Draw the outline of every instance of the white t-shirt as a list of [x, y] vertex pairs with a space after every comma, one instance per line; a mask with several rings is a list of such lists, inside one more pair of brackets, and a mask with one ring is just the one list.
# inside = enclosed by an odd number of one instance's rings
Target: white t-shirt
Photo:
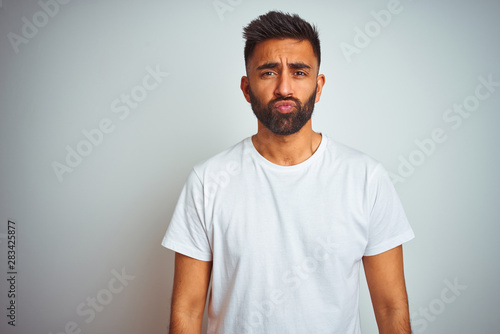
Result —
[[195, 166], [187, 180], [162, 243], [165, 247], [193, 258], [205, 261], [213, 261], [212, 278], [208, 314], [208, 333], [244, 334], [249, 333], [321, 333], [360, 334], [358, 302], [360, 262], [363, 256], [379, 254], [412, 239], [414, 235], [387, 172], [378, 162], [323, 135], [320, 146], [308, 160], [294, 166], [282, 166], [271, 163], [257, 152], [250, 137], [210, 159]]

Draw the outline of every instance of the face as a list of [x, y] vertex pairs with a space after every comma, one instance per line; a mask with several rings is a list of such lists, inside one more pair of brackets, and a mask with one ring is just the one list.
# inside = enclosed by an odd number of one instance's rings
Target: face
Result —
[[293, 39], [273, 39], [258, 43], [248, 63], [247, 70], [247, 77], [242, 78], [241, 88], [248, 102], [250, 102], [255, 115], [261, 124], [268, 130], [277, 135], [289, 135], [300, 131], [306, 124], [310, 124], [310, 119], [314, 108], [314, 104], [319, 101], [321, 90], [324, 84], [324, 75], [318, 75], [317, 60], [313, 52], [310, 42], [306, 40], [300, 41]]
[[280, 135], [288, 135], [293, 134], [301, 130], [306, 123], [310, 120], [314, 107], [316, 95], [316, 89], [303, 106], [302, 102], [296, 98], [292, 97], [278, 97], [272, 100], [266, 105], [255, 96], [250, 86], [249, 93], [251, 106], [254, 113], [258, 120], [269, 130], [275, 134]]

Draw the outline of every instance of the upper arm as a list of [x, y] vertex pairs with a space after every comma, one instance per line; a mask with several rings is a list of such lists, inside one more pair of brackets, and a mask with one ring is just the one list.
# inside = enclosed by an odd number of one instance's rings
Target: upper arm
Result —
[[196, 318], [202, 318], [206, 301], [208, 286], [210, 281], [212, 266], [212, 261], [201, 261], [176, 252], [175, 255], [175, 266], [174, 281], [172, 295], [172, 312], [180, 312]]
[[408, 303], [404, 275], [403, 263], [402, 244], [392, 249], [377, 255], [363, 257], [363, 262], [365, 274], [375, 313], [377, 318], [384, 313], [396, 309], [408, 311]]

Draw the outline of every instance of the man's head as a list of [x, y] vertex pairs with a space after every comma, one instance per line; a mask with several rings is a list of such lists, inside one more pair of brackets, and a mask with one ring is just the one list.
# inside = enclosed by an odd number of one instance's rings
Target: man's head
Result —
[[279, 135], [289, 135], [300, 131], [310, 120], [315, 104], [319, 100], [325, 80], [324, 75], [319, 75], [320, 55], [320, 46], [317, 30], [298, 16], [273, 11], [259, 17], [244, 28], [244, 35], [246, 39], [245, 52], [245, 59], [247, 76], [242, 77], [241, 87], [246, 99], [250, 103], [255, 114], [260, 123], [273, 133]]
[[286, 14], [279, 11], [271, 11], [266, 14], [260, 16], [256, 19], [250, 22], [243, 30], [243, 36], [246, 40], [245, 44], [244, 53], [245, 65], [248, 66], [249, 59], [252, 57], [254, 50], [257, 44], [271, 39], [284, 39], [288, 38], [301, 41], [306, 40], [312, 45], [313, 52], [317, 59], [317, 67], [319, 71], [321, 56], [319, 36], [317, 29], [306, 21], [301, 18], [296, 14]]

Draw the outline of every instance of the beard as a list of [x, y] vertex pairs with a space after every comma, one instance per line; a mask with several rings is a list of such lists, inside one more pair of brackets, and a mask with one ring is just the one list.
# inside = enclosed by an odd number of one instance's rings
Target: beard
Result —
[[[251, 107], [258, 120], [268, 129], [276, 135], [290, 135], [299, 131], [310, 119], [313, 113], [316, 95], [316, 88], [304, 105], [297, 99], [292, 97], [280, 97], [270, 101], [267, 106], [260, 102], [249, 87], [249, 94], [251, 103]], [[275, 103], [280, 101], [291, 101], [295, 102], [295, 110], [288, 113], [280, 113], [274, 106]]]

